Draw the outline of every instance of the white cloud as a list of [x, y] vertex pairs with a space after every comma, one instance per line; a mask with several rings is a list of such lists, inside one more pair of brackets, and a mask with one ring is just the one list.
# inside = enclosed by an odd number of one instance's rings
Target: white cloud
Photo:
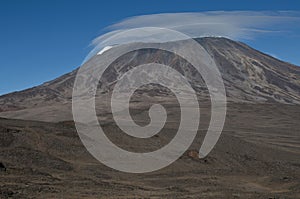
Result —
[[[111, 46], [119, 44], [134, 42], [140, 42], [145, 40], [152, 42], [161, 42], [172, 41], [176, 39], [176, 37], [170, 37], [166, 34], [165, 29], [177, 31], [194, 38], [199, 37], [213, 36], [218, 37], [225, 37], [236, 40], [247, 39], [251, 39], [258, 35], [265, 34], [272, 34], [285, 33], [290, 31], [290, 27], [297, 26], [299, 27], [300, 21], [300, 12], [290, 11], [266, 12], [242, 11], [211, 11], [213, 12], [189, 13], [168, 13], [138, 16], [132, 17], [110, 26], [105, 29], [111, 31], [96, 38], [92, 43], [95, 47], [86, 59], [86, 60], [100, 51], [107, 46]], [[149, 29], [140, 29], [147, 27]]]
[[[168, 28], [182, 32], [192, 37], [215, 36], [219, 36], [228, 37], [234, 39], [248, 38], [256, 34], [283, 31], [280, 26], [287, 23], [291, 23], [295, 24], [300, 22], [300, 16], [299, 12], [286, 11], [276, 12], [264, 12], [242, 11], [214, 11], [212, 12], [190, 13], [166, 13], [131, 17], [109, 27], [111, 29], [115, 30], [136, 28], [145, 27], [155, 27]], [[279, 27], [274, 29], [274, 26]]]

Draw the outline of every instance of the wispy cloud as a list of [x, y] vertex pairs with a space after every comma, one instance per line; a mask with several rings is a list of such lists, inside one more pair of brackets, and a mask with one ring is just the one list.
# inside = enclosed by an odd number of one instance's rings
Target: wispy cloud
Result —
[[168, 28], [182, 32], [192, 37], [215, 36], [219, 36], [228, 37], [234, 39], [250, 38], [260, 33], [267, 33], [285, 31], [281, 25], [296, 24], [300, 22], [300, 13], [293, 11], [263, 12], [243, 11], [211, 11], [213, 12], [190, 13], [169, 13], [138, 16], [129, 18], [111, 26], [108, 28], [115, 30], [145, 27], [157, 27]]
[[[146, 36], [152, 40], [150, 41], [167, 41], [171, 38], [163, 37], [160, 30], [151, 31], [141, 30], [138, 28], [153, 27], [165, 29], [169, 29], [183, 33], [188, 36], [193, 38], [210, 36], [231, 38], [235, 40], [252, 39], [261, 34], [274, 34], [291, 33], [290, 27], [297, 26], [299, 27], [300, 21], [300, 12], [292, 11], [265, 12], [249, 11], [210, 11], [212, 12], [190, 13], [168, 13], [137, 16], [128, 18], [118, 23], [111, 25], [105, 29], [109, 32], [96, 38], [92, 43], [95, 47], [88, 57], [94, 55], [106, 46], [111, 46], [117, 44], [121, 44], [131, 42], [139, 42]], [[135, 35], [128, 31], [132, 29], [139, 29], [135, 31]]]

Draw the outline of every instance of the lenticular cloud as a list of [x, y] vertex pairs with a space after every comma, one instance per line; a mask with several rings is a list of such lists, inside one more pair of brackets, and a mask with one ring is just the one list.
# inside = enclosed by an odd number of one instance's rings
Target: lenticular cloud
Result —
[[[126, 19], [118, 23], [112, 25], [106, 28], [107, 33], [100, 36], [93, 40], [92, 44], [94, 48], [89, 54], [85, 60], [86, 61], [91, 57], [102, 51], [105, 47], [134, 42], [140, 42], [145, 40], [146, 36], [149, 42], [164, 42], [177, 40], [175, 38], [169, 38], [168, 35], [160, 34], [166, 31], [162, 29], [169, 29], [180, 32], [192, 38], [207, 37], [225, 37], [236, 40], [247, 39], [251, 39], [256, 36], [262, 34], [280, 34], [289, 32], [291, 35], [292, 27], [296, 26], [299, 27], [300, 21], [300, 13], [292, 11], [268, 12], [238, 11], [227, 12], [223, 11], [216, 11], [212, 12], [190, 13], [167, 13], [148, 15], [137, 16]], [[145, 27], [151, 27], [156, 28], [154, 32], [148, 32], [142, 31], [138, 34], [127, 36], [127, 30], [141, 28]], [[157, 31], [160, 27], [162, 31]]]

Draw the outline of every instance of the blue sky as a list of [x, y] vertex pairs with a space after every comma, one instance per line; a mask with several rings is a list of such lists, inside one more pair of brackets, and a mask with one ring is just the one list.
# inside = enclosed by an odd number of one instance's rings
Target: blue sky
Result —
[[[92, 1], [94, 0], [80, 1], [45, 1], [0, 0], [0, 25], [1, 29], [0, 46], [1, 69], [0, 78], [0, 94], [4, 94], [10, 92], [20, 90], [34, 86], [53, 79], [78, 67], [92, 48], [88, 46], [93, 39], [103, 33], [103, 28], [118, 22], [125, 18], [140, 15], [163, 13], [190, 12], [215, 11], [221, 10], [224, 11], [245, 10], [250, 11], [268, 11], [289, 10], [300, 11], [300, 1], [294, 0], [282, 0], [262, 1], [254, 0], [248, 1], [232, 0], [126, 0]], [[291, 34], [288, 32], [262, 36], [256, 38], [242, 41], [257, 49], [289, 62], [300, 65], [300, 27], [291, 27], [295, 33]]]

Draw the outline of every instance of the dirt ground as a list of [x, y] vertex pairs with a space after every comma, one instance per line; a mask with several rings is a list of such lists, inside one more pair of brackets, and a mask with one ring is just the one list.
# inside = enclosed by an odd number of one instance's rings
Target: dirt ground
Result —
[[[268, 198], [300, 198], [300, 106], [294, 105], [272, 104], [229, 104], [227, 117], [224, 130], [219, 141], [211, 153], [205, 159], [199, 159], [197, 152], [201, 145], [202, 139], [206, 132], [210, 114], [207, 108], [201, 109], [201, 123], [198, 134], [194, 142], [187, 152], [178, 160], [162, 170], [144, 174], [133, 174], [123, 173], [112, 169], [100, 163], [89, 154], [81, 142], [74, 126], [73, 122], [67, 122], [52, 123], [6, 119], [0, 119], [0, 164], [0, 191], [0, 198], [215, 198]], [[106, 121], [102, 121], [102, 125], [108, 137], [114, 142], [125, 149], [136, 151], [147, 151], [154, 150], [168, 143], [176, 131], [178, 114], [172, 104], [168, 104], [170, 118], [163, 131], [149, 140], [142, 142], [121, 134], [121, 130], [111, 121], [110, 116], [106, 116]], [[147, 110], [138, 108], [132, 111], [134, 120], [147, 121]]]

